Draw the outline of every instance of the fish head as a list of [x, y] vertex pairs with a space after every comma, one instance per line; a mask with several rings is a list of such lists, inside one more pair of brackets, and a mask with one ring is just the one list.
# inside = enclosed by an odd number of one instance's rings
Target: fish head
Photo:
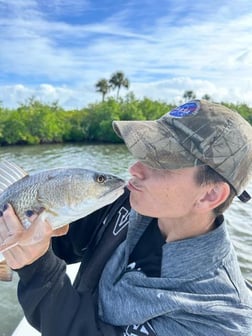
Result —
[[49, 175], [46, 181], [40, 186], [38, 191], [39, 203], [45, 210], [43, 216], [45, 216], [54, 228], [60, 227], [67, 223], [74, 221], [91, 213], [106, 205], [111, 203], [124, 193], [124, 188], [126, 184], [124, 180], [114, 175], [80, 168], [72, 168], [74, 169], [59, 170], [51, 175]]
[[101, 204], [105, 205], [114, 201], [118, 196], [122, 194], [125, 186], [125, 181], [122, 179], [114, 175], [95, 171], [83, 169], [77, 169], [73, 175], [69, 178], [67, 183], [69, 207], [78, 203], [89, 203], [93, 205], [93, 206]]

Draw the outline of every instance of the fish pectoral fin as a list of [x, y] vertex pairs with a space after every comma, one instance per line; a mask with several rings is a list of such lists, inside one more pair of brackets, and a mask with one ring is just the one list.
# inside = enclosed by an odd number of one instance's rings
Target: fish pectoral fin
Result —
[[44, 208], [44, 209], [39, 215], [39, 216], [42, 221], [47, 221], [48, 219], [49, 224], [52, 224], [50, 220], [50, 217], [52, 220], [52, 217], [58, 217], [59, 215], [58, 211], [55, 210], [51, 208]]
[[59, 215], [57, 210], [55, 210], [52, 208], [43, 208], [43, 209], [39, 214], [39, 215], [42, 219], [44, 218], [45, 220], [48, 215], [49, 214], [54, 216], [58, 216]]
[[0, 262], [0, 281], [11, 281], [12, 279], [13, 273], [12, 269], [8, 266], [5, 260], [4, 260]]
[[47, 212], [53, 215], [54, 216], [58, 216], [59, 215], [57, 211], [53, 209], [46, 209], [46, 213]]
[[0, 193], [1, 193], [7, 188], [15, 182], [23, 178], [29, 174], [22, 169], [22, 168], [11, 162], [5, 160], [0, 163]]

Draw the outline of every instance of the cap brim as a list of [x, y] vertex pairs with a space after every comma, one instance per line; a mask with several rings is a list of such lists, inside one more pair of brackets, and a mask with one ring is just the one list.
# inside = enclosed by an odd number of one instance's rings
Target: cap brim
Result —
[[134, 158], [153, 168], [160, 169], [177, 169], [196, 166], [203, 164], [199, 160], [178, 143], [173, 135], [173, 131], [168, 125], [164, 126], [157, 120], [155, 121], [113, 121], [113, 127], [116, 134], [123, 139], [127, 147], [132, 154]]

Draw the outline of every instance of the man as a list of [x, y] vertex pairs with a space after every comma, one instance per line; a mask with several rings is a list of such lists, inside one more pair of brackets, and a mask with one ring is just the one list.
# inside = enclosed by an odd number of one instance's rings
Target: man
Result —
[[[127, 146], [137, 161], [130, 169], [131, 177], [128, 186], [130, 194], [128, 199], [128, 191], [113, 204], [99, 210], [93, 214], [72, 224], [67, 235], [53, 239], [52, 248], [49, 248], [53, 233], [48, 223], [41, 223], [34, 215], [31, 229], [43, 236], [40, 242], [33, 246], [22, 243], [4, 254], [11, 268], [17, 269], [20, 277], [18, 292], [20, 302], [29, 321], [46, 336], [51, 335], [159, 335], [252, 335], [252, 301], [251, 294], [241, 274], [235, 253], [226, 230], [223, 214], [235, 195], [242, 201], [248, 201], [250, 197], [243, 189], [249, 178], [252, 168], [252, 127], [238, 114], [221, 105], [201, 100], [193, 100], [171, 111], [157, 121], [114, 121], [115, 132], [123, 138]], [[21, 230], [20, 223], [9, 205], [0, 218], [0, 226], [7, 228], [1, 234], [2, 242], [9, 232]], [[73, 287], [66, 275], [63, 259], [68, 263], [82, 261], [79, 273]], [[127, 238], [123, 236], [128, 223]]]

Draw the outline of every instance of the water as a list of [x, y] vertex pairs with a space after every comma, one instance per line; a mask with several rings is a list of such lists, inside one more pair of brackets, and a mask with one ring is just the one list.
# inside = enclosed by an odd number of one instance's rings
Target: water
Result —
[[[12, 161], [20, 165], [24, 169], [29, 172], [35, 172], [40, 170], [58, 167], [77, 167], [88, 168], [116, 174], [124, 178], [128, 179], [128, 166], [134, 161], [124, 145], [93, 145], [76, 144], [72, 145], [50, 145], [6, 147], [0, 148], [0, 161], [4, 159]], [[240, 264], [244, 277], [252, 283], [252, 255], [251, 251], [252, 247], [252, 202], [245, 204], [241, 203], [239, 200], [235, 200], [233, 204], [226, 214], [228, 221], [228, 228], [235, 247], [237, 251]], [[23, 316], [22, 311], [18, 303], [16, 296], [16, 290], [18, 278], [14, 273], [14, 280], [10, 283], [0, 282], [0, 336], [10, 336]], [[252, 183], [248, 189], [252, 195]]]

